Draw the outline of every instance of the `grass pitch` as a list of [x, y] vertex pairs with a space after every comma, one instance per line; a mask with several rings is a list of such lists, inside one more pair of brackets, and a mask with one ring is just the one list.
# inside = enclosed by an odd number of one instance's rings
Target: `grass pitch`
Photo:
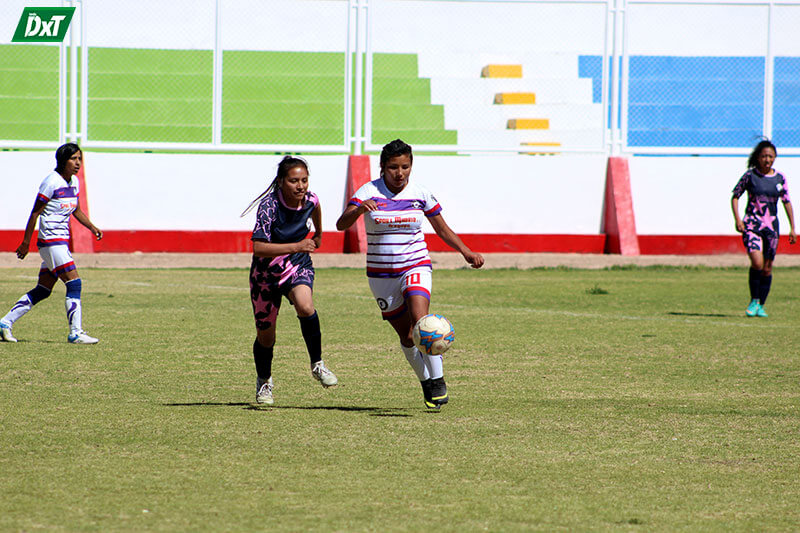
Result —
[[[319, 269], [314, 298], [321, 317], [325, 360], [341, 380], [338, 388], [323, 390], [311, 377], [297, 319], [286, 301], [279, 321], [274, 371], [276, 406], [257, 407], [251, 347], [254, 334], [245, 270], [82, 270], [85, 328], [102, 342], [95, 346], [68, 346], [62, 284], [13, 328], [18, 344], [0, 343], [0, 531], [316, 531], [786, 530], [800, 529], [800, 446], [799, 269], [777, 268], [766, 319], [746, 319], [746, 269], [633, 268], [605, 270], [435, 271], [433, 309], [454, 321], [457, 341], [444, 360], [451, 401], [439, 414], [424, 410], [421, 391], [388, 325], [382, 323], [361, 269]], [[34, 284], [31, 269], [4, 269], [0, 281], [0, 314]]]

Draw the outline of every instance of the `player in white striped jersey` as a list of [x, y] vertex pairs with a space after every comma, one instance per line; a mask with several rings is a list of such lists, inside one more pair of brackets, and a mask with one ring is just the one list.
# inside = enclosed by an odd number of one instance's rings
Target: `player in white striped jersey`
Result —
[[74, 344], [94, 344], [99, 340], [89, 336], [82, 329], [81, 281], [69, 249], [70, 228], [69, 223], [71, 215], [92, 232], [99, 241], [104, 233], [94, 225], [78, 205], [79, 181], [75, 174], [81, 169], [82, 153], [77, 144], [67, 143], [58, 148], [55, 155], [57, 166], [44, 180], [40, 186], [33, 208], [28, 220], [22, 242], [15, 252], [19, 259], [24, 259], [29, 252], [32, 235], [38, 218], [39, 226], [37, 245], [42, 261], [37, 286], [19, 299], [5, 316], [0, 319], [0, 339], [9, 342], [16, 342], [11, 329], [14, 323], [29, 311], [36, 304], [49, 296], [57, 280], [61, 279], [66, 285], [65, 306], [70, 330], [68, 341]]
[[429, 313], [432, 282], [432, 266], [422, 228], [423, 220], [427, 218], [437, 235], [449, 246], [460, 253], [473, 268], [481, 268], [484, 263], [483, 255], [471, 251], [447, 224], [441, 214], [442, 209], [435, 197], [424, 186], [409, 182], [413, 159], [412, 148], [398, 138], [384, 146], [380, 158], [381, 177], [364, 185], [353, 196], [337, 222], [337, 230], [344, 230], [353, 225], [360, 216], [364, 215], [367, 238], [367, 252], [366, 269], [371, 289], [385, 320], [389, 321], [399, 336], [402, 350], [422, 385], [425, 403], [428, 408], [438, 409], [449, 400], [443, 374], [442, 356], [422, 354], [414, 345], [411, 332], [414, 325], [421, 317]]

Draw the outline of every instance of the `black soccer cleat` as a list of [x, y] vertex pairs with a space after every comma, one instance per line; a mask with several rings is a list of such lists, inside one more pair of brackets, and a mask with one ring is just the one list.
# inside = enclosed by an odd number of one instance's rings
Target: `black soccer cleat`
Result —
[[443, 404], [448, 403], [448, 397], [446, 385], [443, 377], [439, 378], [429, 379], [421, 382], [424, 395], [424, 401], [427, 408], [439, 410]]

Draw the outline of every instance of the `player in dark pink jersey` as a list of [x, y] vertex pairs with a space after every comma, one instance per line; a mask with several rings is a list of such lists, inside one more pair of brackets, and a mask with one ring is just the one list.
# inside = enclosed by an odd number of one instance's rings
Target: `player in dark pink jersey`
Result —
[[[776, 148], [770, 140], [762, 140], [755, 147], [748, 159], [748, 169], [740, 179], [733, 190], [731, 204], [737, 231], [741, 233], [744, 245], [750, 258], [749, 284], [751, 300], [745, 312], [747, 316], [767, 317], [764, 306], [771, 287], [773, 262], [775, 258], [779, 240], [779, 225], [777, 205], [778, 201], [782, 201], [790, 224], [789, 239], [790, 244], [795, 244], [796, 238], [792, 206], [785, 177], [772, 167], [777, 154]], [[744, 218], [739, 217], [739, 199], [746, 190], [749, 195]]]
[[[257, 334], [253, 347], [254, 359], [257, 373], [256, 402], [264, 404], [274, 404], [273, 393], [272, 364], [276, 321], [282, 298], [286, 297], [295, 307], [310, 359], [312, 376], [326, 388], [338, 384], [337, 378], [325, 365], [321, 358], [321, 334], [319, 318], [313, 302], [312, 292], [314, 277], [314, 269], [310, 256], [321, 244], [322, 228], [321, 208], [317, 196], [308, 189], [308, 165], [303, 159], [286, 155], [279, 164], [277, 174], [267, 190], [251, 203], [242, 216], [258, 203], [255, 227], [252, 235], [253, 255], [250, 273], [250, 289]], [[309, 238], [309, 224], [313, 224], [314, 234]]]

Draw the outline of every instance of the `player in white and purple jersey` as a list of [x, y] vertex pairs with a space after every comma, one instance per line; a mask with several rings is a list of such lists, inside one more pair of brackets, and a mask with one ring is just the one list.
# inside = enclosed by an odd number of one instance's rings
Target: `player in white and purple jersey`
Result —
[[[749, 284], [751, 300], [745, 312], [747, 316], [767, 317], [764, 306], [771, 287], [773, 262], [776, 254], [779, 239], [778, 200], [782, 201], [790, 224], [789, 241], [791, 245], [797, 241], [794, 226], [793, 210], [785, 177], [772, 167], [777, 154], [774, 144], [768, 140], [763, 140], [757, 144], [748, 159], [748, 169], [738, 182], [733, 191], [731, 204], [735, 220], [736, 230], [741, 233], [744, 245], [750, 258]], [[740, 218], [738, 200], [746, 190], [749, 195], [744, 218]]]
[[[274, 404], [272, 369], [273, 352], [276, 339], [276, 320], [283, 297], [288, 298], [295, 308], [309, 355], [312, 376], [326, 388], [338, 384], [337, 378], [325, 365], [321, 357], [321, 337], [320, 322], [313, 300], [314, 268], [310, 256], [321, 244], [322, 228], [321, 207], [317, 196], [308, 189], [308, 165], [303, 159], [286, 155], [279, 164], [276, 177], [267, 189], [245, 211], [242, 216], [258, 203], [256, 222], [252, 236], [253, 255], [250, 273], [250, 290], [257, 336], [252, 347], [257, 374], [256, 387], [256, 403]], [[314, 228], [313, 236], [308, 237], [310, 223]]]
[[70, 331], [68, 341], [74, 344], [94, 344], [99, 340], [89, 336], [82, 329], [81, 281], [68, 246], [70, 235], [70, 216], [74, 216], [78, 221], [92, 232], [99, 241], [104, 234], [93, 224], [79, 206], [79, 181], [76, 175], [82, 165], [82, 153], [77, 144], [67, 143], [58, 148], [55, 155], [57, 166], [42, 182], [25, 230], [23, 240], [16, 252], [19, 259], [24, 259], [29, 252], [32, 235], [38, 218], [39, 226], [37, 245], [42, 261], [37, 286], [21, 297], [0, 321], [0, 340], [16, 342], [12, 334], [12, 325], [36, 304], [49, 296], [57, 280], [61, 279], [66, 285], [66, 299], [65, 304]]
[[398, 138], [384, 146], [380, 158], [381, 177], [362, 186], [353, 196], [337, 222], [337, 229], [344, 230], [352, 226], [360, 216], [364, 215], [367, 238], [366, 268], [370, 287], [385, 320], [389, 321], [399, 336], [402, 350], [422, 385], [425, 404], [428, 408], [438, 409], [449, 400], [443, 373], [442, 356], [422, 354], [413, 343], [412, 328], [421, 317], [429, 313], [432, 282], [432, 266], [422, 228], [423, 221], [427, 219], [439, 237], [448, 245], [459, 252], [473, 268], [481, 268], [485, 262], [482, 255], [471, 251], [444, 221], [438, 201], [425, 187], [409, 181], [413, 159], [412, 148]]

